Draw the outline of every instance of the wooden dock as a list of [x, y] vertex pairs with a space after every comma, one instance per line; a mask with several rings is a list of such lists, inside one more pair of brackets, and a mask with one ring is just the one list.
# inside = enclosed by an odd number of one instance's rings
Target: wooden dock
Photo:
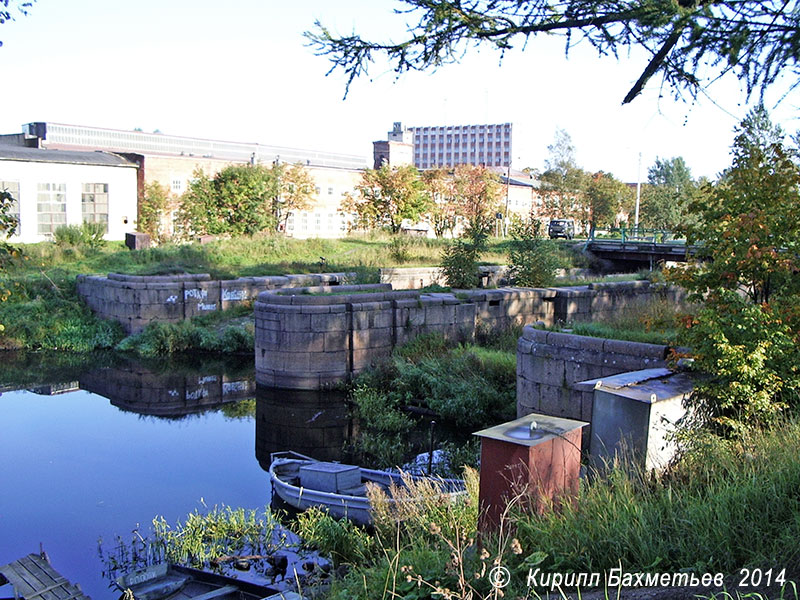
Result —
[[15, 598], [29, 600], [91, 600], [81, 590], [79, 585], [70, 582], [53, 568], [45, 557], [36, 554], [31, 554], [27, 556], [0, 567], [0, 586], [10, 582], [14, 589]]

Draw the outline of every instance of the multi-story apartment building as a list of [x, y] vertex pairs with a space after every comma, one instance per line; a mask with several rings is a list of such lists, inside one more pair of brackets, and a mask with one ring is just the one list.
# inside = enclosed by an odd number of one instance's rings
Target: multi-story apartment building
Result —
[[512, 123], [499, 124], [410, 127], [407, 129], [413, 134], [414, 156], [414, 165], [420, 169], [443, 167], [450, 167], [462, 164], [481, 165], [488, 167], [507, 167], [510, 163], [512, 152]]

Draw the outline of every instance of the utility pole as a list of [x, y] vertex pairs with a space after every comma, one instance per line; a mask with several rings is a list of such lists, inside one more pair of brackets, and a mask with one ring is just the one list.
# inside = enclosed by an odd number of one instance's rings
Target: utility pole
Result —
[[637, 180], [637, 187], [635, 207], [635, 219], [634, 228], [635, 232], [634, 235], [638, 235], [639, 221], [640, 198], [641, 194], [641, 170], [642, 154], [640, 150], [638, 157]]

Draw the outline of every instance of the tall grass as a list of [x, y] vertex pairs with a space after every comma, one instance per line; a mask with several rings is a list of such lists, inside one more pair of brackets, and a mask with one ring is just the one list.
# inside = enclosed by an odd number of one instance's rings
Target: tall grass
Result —
[[[652, 301], [627, 308], [599, 318], [591, 322], [580, 322], [570, 323], [565, 326], [575, 334], [588, 336], [648, 343], [674, 345], [678, 343], [678, 334], [680, 327], [681, 312], [674, 303], [662, 298], [655, 297]], [[694, 309], [688, 305], [683, 312], [689, 312]]]
[[[637, 471], [629, 464], [613, 464], [605, 476], [583, 481], [576, 504], [564, 504], [559, 511], [539, 515], [523, 511], [526, 502], [513, 503], [506, 515], [506, 529], [497, 536], [484, 536], [479, 544], [475, 536], [477, 479], [469, 483], [469, 500], [462, 506], [440, 501], [404, 504], [392, 510], [379, 493], [371, 497], [375, 511], [375, 539], [367, 557], [359, 558], [348, 578], [335, 584], [330, 598], [444, 598], [482, 600], [501, 597], [486, 581], [486, 566], [501, 564], [511, 570], [511, 584], [503, 590], [505, 597], [576, 597], [576, 589], [551, 592], [527, 589], [526, 578], [531, 566], [543, 573], [601, 573], [621, 566], [626, 573], [725, 573], [729, 592], [711, 589], [702, 597], [728, 600], [750, 598], [799, 598], [794, 581], [800, 574], [800, 494], [800, 422], [788, 422], [776, 430], [762, 432], [742, 443], [705, 439], [661, 477]], [[743, 567], [785, 572], [786, 586], [775, 584], [750, 591], [736, 591]], [[639, 597], [634, 590], [601, 590], [590, 597], [620, 598]], [[412, 487], [406, 498], [426, 494]], [[690, 591], [674, 590], [677, 598]]]
[[758, 433], [746, 441], [737, 443], [709, 438], [700, 440], [688, 455], [662, 478], [656, 478], [631, 471], [630, 466], [615, 465], [606, 476], [589, 483], [583, 482], [578, 503], [559, 512], [542, 515], [518, 514], [516, 520], [519, 538], [524, 545], [546, 554], [542, 569], [578, 571], [601, 571], [622, 564], [626, 571], [677, 571], [688, 568], [694, 571], [731, 573], [744, 566], [756, 566], [763, 569], [786, 567], [798, 575], [800, 564], [800, 518], [800, 424], [792, 421], [773, 431]]

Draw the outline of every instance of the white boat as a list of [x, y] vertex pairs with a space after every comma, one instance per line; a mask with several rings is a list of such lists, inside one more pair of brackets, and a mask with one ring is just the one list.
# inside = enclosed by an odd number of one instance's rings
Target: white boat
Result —
[[[371, 523], [371, 507], [366, 494], [366, 483], [371, 482], [379, 485], [388, 492], [392, 484], [399, 487], [404, 487], [403, 475], [399, 473], [362, 468], [357, 466], [318, 461], [307, 456], [292, 451], [273, 453], [269, 472], [273, 490], [273, 497], [276, 495], [289, 505], [299, 510], [305, 510], [311, 507], [325, 507], [333, 517], [347, 518], [358, 524], [366, 525]], [[446, 495], [453, 496], [466, 494], [464, 480], [411, 476], [412, 480], [429, 480]], [[394, 502], [390, 495], [389, 502]]]

